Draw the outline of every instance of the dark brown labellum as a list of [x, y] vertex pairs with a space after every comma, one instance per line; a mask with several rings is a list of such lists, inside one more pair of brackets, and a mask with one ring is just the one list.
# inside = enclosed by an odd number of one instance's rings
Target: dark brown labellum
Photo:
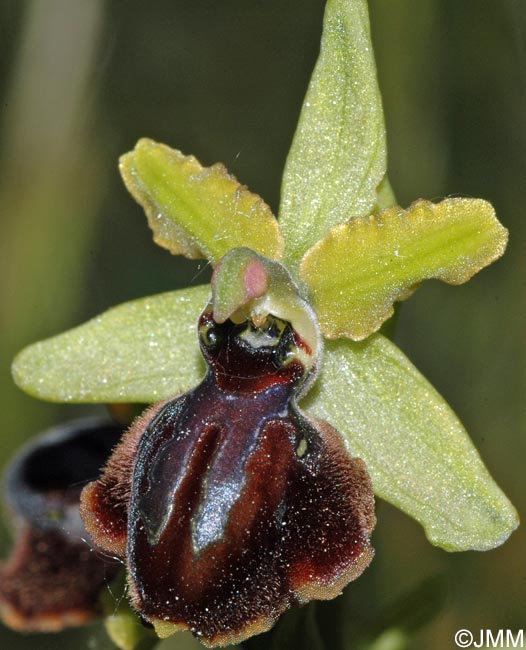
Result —
[[[201, 347], [209, 369], [203, 381], [193, 391], [156, 407], [130, 430], [101, 480], [88, 487], [83, 496], [85, 522], [98, 543], [126, 555], [133, 604], [163, 637], [180, 629], [189, 629], [206, 645], [232, 644], [270, 628], [282, 612], [291, 605], [335, 597], [348, 582], [359, 575], [372, 559], [369, 537], [375, 522], [373, 494], [363, 461], [349, 457], [338, 434], [329, 424], [308, 419], [299, 409], [295, 400], [313, 367], [309, 350], [290, 324], [270, 316], [261, 328], [250, 323], [215, 323], [206, 309], [199, 322]], [[136, 460], [127, 474], [123, 467], [133, 454]]]
[[5, 623], [12, 628], [27, 631], [56, 631], [68, 626], [83, 624], [98, 614], [99, 593], [116, 574], [119, 564], [93, 551], [79, 513], [80, 493], [86, 482], [98, 474], [122, 434], [122, 428], [97, 419], [75, 421], [52, 429], [31, 442], [17, 455], [8, 468], [5, 484], [5, 499], [17, 525], [17, 536], [11, 556], [0, 568], [0, 613]]

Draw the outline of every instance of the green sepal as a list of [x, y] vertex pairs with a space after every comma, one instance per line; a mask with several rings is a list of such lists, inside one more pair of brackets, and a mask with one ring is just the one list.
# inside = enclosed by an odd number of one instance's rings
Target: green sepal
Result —
[[330, 338], [348, 337], [354, 340], [362, 340], [377, 330], [393, 313], [394, 302], [408, 298], [423, 280], [435, 278], [454, 285], [462, 284], [503, 254], [507, 243], [508, 232], [499, 222], [491, 205], [484, 200], [452, 198], [436, 204], [423, 200], [416, 201], [406, 211], [396, 205], [372, 216], [356, 218], [335, 227], [306, 253], [301, 264], [301, 277], [310, 290], [323, 333]]
[[241, 246], [247, 246], [269, 257], [278, 259], [282, 256], [283, 241], [279, 226], [268, 205], [256, 194], [250, 192], [231, 175], [221, 163], [204, 168], [195, 157], [184, 155], [179, 151], [145, 138], [138, 141], [134, 150], [121, 157], [119, 168], [126, 187], [145, 211], [156, 243], [175, 254], [181, 254], [191, 258], [207, 258], [214, 264], [230, 249]]
[[12, 370], [16, 384], [28, 393], [41, 399], [58, 402], [135, 402], [150, 403], [169, 398], [190, 389], [200, 381], [205, 371], [197, 340], [197, 318], [210, 297], [210, 286], [203, 285], [157, 295], [121, 304], [80, 326], [47, 340], [36, 343], [21, 351], [14, 360]]
[[380, 335], [375, 335], [360, 344], [344, 340], [327, 342], [321, 376], [301, 405], [311, 414], [326, 420], [339, 430], [346, 440], [351, 454], [364, 460], [371, 476], [375, 493], [417, 520], [423, 527], [431, 543], [450, 551], [487, 550], [502, 544], [519, 524], [517, 512], [490, 475], [461, 423], [444, 400], [394, 344]]
[[383, 113], [370, 34], [367, 4], [366, 0], [328, 0], [326, 8], [320, 54], [304, 101], [298, 125], [288, 157], [283, 178], [280, 211], [280, 221], [286, 241], [285, 260], [291, 272], [296, 273], [303, 254], [333, 226], [355, 215], [365, 215], [371, 212], [378, 201], [386, 201], [385, 185], [377, 196], [377, 189], [386, 172], [386, 143]]

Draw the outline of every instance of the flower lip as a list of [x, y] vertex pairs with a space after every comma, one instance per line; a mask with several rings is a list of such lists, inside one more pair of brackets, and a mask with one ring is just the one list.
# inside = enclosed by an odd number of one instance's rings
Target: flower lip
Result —
[[122, 432], [122, 427], [109, 423], [105, 420], [91, 418], [73, 421], [45, 432], [29, 443], [14, 459], [8, 469], [5, 482], [6, 500], [17, 525], [15, 540], [10, 556], [0, 565], [0, 616], [5, 624], [12, 629], [28, 632], [49, 632], [84, 624], [100, 613], [99, 600], [101, 592], [117, 573], [120, 564], [93, 550], [79, 515], [80, 492], [86, 482], [97, 476]]
[[79, 498], [83, 486], [98, 475], [102, 466], [121, 436], [123, 428], [101, 418], [86, 418], [66, 423], [46, 431], [35, 440], [30, 441], [12, 460], [6, 472], [4, 494], [8, 507], [15, 515], [42, 530], [58, 530], [80, 538], [85, 536], [85, 530], [79, 515]]
[[334, 599], [348, 582], [360, 575], [373, 557], [369, 539], [375, 522], [373, 488], [362, 460], [349, 457], [340, 434], [326, 423], [309, 419], [296, 404], [315, 368], [312, 349], [301, 344], [301, 336], [291, 323], [268, 312], [259, 324], [250, 319], [237, 323], [230, 319], [217, 323], [208, 304], [199, 320], [199, 338], [208, 367], [205, 377], [193, 390], [151, 408], [132, 425], [108, 462], [100, 478], [83, 489], [81, 511], [87, 529], [100, 547], [126, 560], [132, 607], [164, 637], [182, 629], [190, 630], [208, 647], [240, 642], [271, 627], [287, 607], [314, 599]]

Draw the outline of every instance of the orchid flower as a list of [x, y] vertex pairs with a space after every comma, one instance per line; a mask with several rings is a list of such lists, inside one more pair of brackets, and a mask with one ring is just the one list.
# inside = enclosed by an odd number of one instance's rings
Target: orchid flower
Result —
[[480, 199], [447, 198], [437, 203], [419, 199], [405, 209], [397, 205], [387, 178], [385, 127], [371, 44], [366, 0], [328, 0], [319, 58], [310, 83], [284, 173], [278, 219], [261, 198], [244, 187], [220, 164], [209, 167], [175, 149], [145, 138], [119, 161], [126, 187], [145, 210], [155, 241], [172, 253], [209, 261], [214, 269], [212, 285], [195, 286], [123, 304], [70, 331], [26, 348], [16, 359], [12, 371], [19, 386], [38, 398], [66, 402], [134, 402], [155, 404], [136, 421], [116, 449], [100, 478], [84, 489], [82, 510], [85, 524], [95, 542], [125, 561], [133, 606], [163, 636], [188, 628], [208, 646], [237, 642], [269, 628], [289, 605], [336, 596], [348, 581], [358, 576], [373, 557], [369, 540], [374, 524], [372, 491], [420, 522], [432, 543], [450, 551], [491, 549], [505, 541], [518, 524], [517, 512], [489, 474], [457, 416], [380, 328], [393, 314], [395, 303], [407, 299], [426, 278], [460, 285], [504, 253], [508, 236], [490, 204]]

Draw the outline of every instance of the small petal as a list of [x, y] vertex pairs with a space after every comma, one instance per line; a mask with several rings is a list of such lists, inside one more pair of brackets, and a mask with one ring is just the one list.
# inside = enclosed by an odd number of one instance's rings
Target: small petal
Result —
[[207, 258], [214, 264], [230, 249], [241, 246], [247, 246], [269, 257], [278, 259], [282, 256], [283, 242], [279, 226], [270, 209], [259, 196], [250, 192], [242, 185], [220, 163], [206, 169], [192, 156], [186, 156], [178, 151], [148, 139], [141, 139], [133, 151], [120, 158], [120, 170], [127, 188], [136, 200], [145, 210], [156, 243], [176, 254], [182, 254], [190, 258]]
[[330, 338], [348, 337], [354, 340], [362, 340], [380, 328], [383, 322], [393, 315], [393, 302], [407, 299], [423, 280], [435, 278], [454, 285], [462, 284], [503, 254], [507, 243], [507, 231], [499, 222], [491, 205], [480, 199], [447, 199], [437, 204], [422, 200], [414, 202], [407, 210], [394, 206], [372, 216], [355, 218], [334, 228], [305, 254], [301, 266], [301, 276], [310, 289], [323, 333]]
[[98, 474], [112, 447], [121, 434], [121, 428], [99, 420], [81, 420], [50, 430], [28, 445], [9, 466], [6, 483], [8, 505], [18, 525], [13, 552], [7, 561], [0, 566], [0, 615], [8, 627], [24, 631], [57, 631], [66, 627], [84, 624], [100, 613], [98, 605], [100, 592], [116, 574], [120, 565], [95, 552], [87, 540], [87, 535], [79, 515], [79, 500], [82, 487], [87, 480]]

